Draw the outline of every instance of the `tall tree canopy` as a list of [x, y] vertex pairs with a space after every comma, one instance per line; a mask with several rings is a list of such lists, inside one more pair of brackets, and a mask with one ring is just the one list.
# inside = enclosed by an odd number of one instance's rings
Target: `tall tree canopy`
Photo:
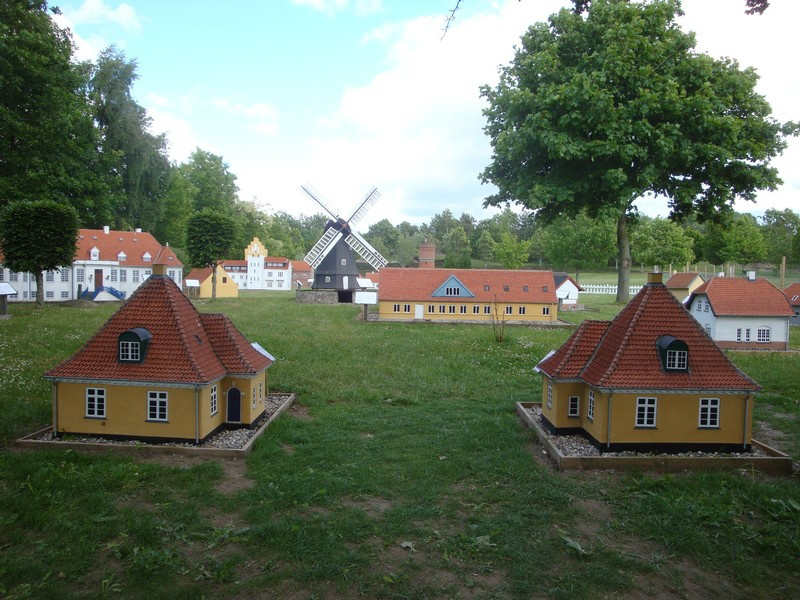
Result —
[[576, 281], [579, 281], [580, 271], [604, 267], [608, 264], [614, 253], [614, 223], [608, 219], [599, 218], [595, 219], [589, 218], [584, 211], [572, 218], [564, 216], [554, 219], [543, 231], [541, 235], [542, 252], [554, 268], [574, 270]]
[[13, 271], [33, 273], [36, 278], [36, 301], [41, 307], [44, 303], [43, 271], [71, 265], [75, 255], [78, 233], [78, 213], [71, 205], [50, 200], [16, 201], [8, 204], [0, 212], [0, 251], [4, 256], [4, 266]]
[[632, 253], [633, 259], [641, 264], [659, 266], [665, 269], [671, 266], [680, 266], [695, 261], [695, 254], [693, 249], [694, 240], [679, 224], [664, 218], [642, 218], [636, 225], [631, 235]]
[[132, 98], [131, 88], [137, 78], [136, 60], [127, 60], [124, 54], [112, 46], [102, 51], [92, 69], [89, 95], [102, 139], [102, 148], [108, 157], [114, 161], [115, 170], [121, 173], [124, 193], [115, 213], [115, 226], [120, 228], [137, 227], [152, 231], [164, 216], [162, 199], [169, 188], [171, 167], [166, 150], [167, 143], [165, 135], [154, 135], [150, 133], [151, 118], [147, 115], [146, 110]]
[[485, 200], [486, 206], [517, 202], [537, 212], [546, 221], [562, 214], [574, 215], [586, 208], [591, 216], [606, 215], [616, 219], [619, 266], [617, 301], [627, 301], [631, 261], [627, 219], [635, 210], [635, 200], [646, 194], [666, 195], [674, 218], [696, 213], [702, 221], [729, 209], [735, 198], [754, 199], [757, 189], [774, 189], [781, 181], [769, 161], [785, 148], [785, 136], [795, 132], [795, 125], [775, 122], [765, 99], [753, 91], [758, 75], [751, 69], [741, 70], [735, 61], [715, 59], [696, 52], [694, 36], [680, 31], [675, 18], [681, 13], [679, 0], [628, 1], [624, 0], [593, 0], [585, 14], [565, 9], [528, 29], [512, 62], [502, 69], [498, 87], [483, 86], [482, 95], [488, 100], [486, 130], [493, 148], [492, 160], [480, 177], [499, 189]]
[[88, 76], [84, 67], [72, 63], [73, 46], [68, 31], [60, 29], [49, 16], [47, 0], [4, 0], [0, 5], [0, 205], [19, 200], [55, 200], [67, 202], [78, 210], [82, 224], [96, 225], [111, 216], [110, 200], [118, 183], [98, 149], [99, 139], [84, 92]]
[[183, 164], [179, 168], [183, 176], [191, 183], [196, 193], [194, 199], [194, 207], [196, 211], [208, 209], [221, 213], [231, 215], [238, 198], [238, 187], [236, 183], [237, 176], [231, 172], [222, 157], [197, 148], [191, 155], [188, 162]]
[[234, 221], [224, 214], [207, 209], [196, 213], [187, 221], [186, 248], [192, 267], [212, 267], [212, 299], [216, 299], [216, 262], [225, 257], [232, 247], [236, 230]]

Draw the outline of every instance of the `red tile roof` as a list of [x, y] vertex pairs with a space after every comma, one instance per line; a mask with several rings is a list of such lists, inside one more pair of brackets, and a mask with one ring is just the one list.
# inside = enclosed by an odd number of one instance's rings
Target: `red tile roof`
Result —
[[[541, 361], [537, 367], [549, 376], [559, 378], [578, 378], [593, 386], [604, 389], [679, 390], [756, 390], [760, 387], [737, 368], [707, 334], [701, 326], [663, 284], [652, 283], [645, 286], [611, 322], [587, 321], [558, 350]], [[661, 336], [671, 336], [686, 343], [688, 347], [688, 370], [667, 372], [663, 369], [656, 343]]]
[[800, 283], [793, 283], [784, 289], [783, 292], [786, 297], [789, 301], [792, 306], [800, 306]]
[[[449, 269], [385, 268], [380, 271], [379, 300], [400, 300], [419, 301], [440, 300], [444, 298], [431, 295], [451, 277], [456, 277], [475, 297], [454, 297], [460, 302], [494, 302], [534, 303], [557, 304], [557, 299], [552, 271], [473, 269]], [[528, 291], [523, 291], [523, 286], [527, 286]]]
[[[206, 384], [230, 373], [255, 375], [273, 362], [255, 350], [224, 315], [200, 314], [169, 277], [154, 275], [147, 279], [130, 298], [74, 356], [47, 372], [44, 376], [60, 380], [80, 379], [194, 384]], [[145, 359], [140, 363], [122, 363], [118, 361], [118, 339], [121, 333], [136, 328], [145, 328], [151, 336]]]
[[184, 281], [189, 280], [196, 280], [201, 283], [211, 276], [212, 270], [210, 266], [209, 267], [197, 268], [192, 269], [190, 273], [184, 277]]
[[[120, 251], [124, 252], [126, 256], [125, 265], [133, 267], [150, 267], [163, 247], [150, 233], [144, 232], [118, 231], [111, 230], [106, 234], [103, 229], [79, 229], [75, 260], [90, 260], [92, 248], [96, 247], [99, 251], [99, 260], [108, 261], [117, 261]], [[169, 247], [165, 247], [161, 263], [169, 266], [182, 267], [182, 263]], [[145, 261], [143, 257], [148, 252], [150, 256], [150, 261]]]
[[690, 273], [676, 273], [672, 275], [666, 283], [666, 287], [669, 289], [686, 289], [699, 277], [701, 277], [699, 273], [694, 272]]
[[712, 312], [717, 316], [785, 316], [792, 317], [794, 313], [785, 295], [766, 279], [760, 278], [753, 280], [742, 278], [714, 277], [696, 289], [691, 295], [687, 305], [691, 306], [696, 296], [705, 295], [709, 302]]
[[294, 271], [312, 271], [311, 267], [306, 261], [300, 260], [295, 260], [291, 262], [293, 272]]

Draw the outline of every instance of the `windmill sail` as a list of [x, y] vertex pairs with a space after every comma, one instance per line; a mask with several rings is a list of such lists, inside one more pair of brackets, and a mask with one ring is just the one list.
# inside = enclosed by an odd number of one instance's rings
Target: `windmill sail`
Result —
[[368, 210], [381, 196], [376, 187], [372, 189], [372, 190], [365, 198], [347, 222], [351, 228], [361, 220]]
[[332, 217], [334, 221], [339, 221], [339, 216], [335, 210], [324, 200], [320, 197], [319, 193], [315, 194], [310, 191], [307, 187], [301, 185], [301, 188], [304, 192], [321, 206]]
[[365, 239], [355, 232], [351, 233], [344, 241], [363, 258], [376, 272], [384, 267], [388, 261], [369, 244]]
[[304, 259], [313, 269], [316, 269], [325, 257], [341, 238], [343, 233], [330, 226], [318, 241], [307, 254]]

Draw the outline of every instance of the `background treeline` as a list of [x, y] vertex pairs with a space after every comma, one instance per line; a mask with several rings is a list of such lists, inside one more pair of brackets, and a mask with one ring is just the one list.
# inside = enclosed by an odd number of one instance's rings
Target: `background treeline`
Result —
[[[131, 93], [137, 77], [137, 63], [113, 46], [103, 50], [95, 62], [76, 62], [69, 32], [61, 29], [52, 21], [46, 1], [10, 0], [0, 4], [0, 155], [0, 208], [14, 201], [53, 200], [69, 204], [77, 210], [81, 227], [143, 228], [163, 243], [169, 243], [186, 263], [187, 225], [192, 217], [207, 209], [232, 219], [235, 231], [226, 258], [240, 258], [247, 243], [257, 235], [273, 255], [301, 259], [321, 235], [327, 219], [323, 214], [296, 217], [283, 212], [269, 214], [239, 197], [236, 177], [222, 157], [197, 148], [185, 162], [177, 164], [168, 159], [168, 138], [151, 133], [151, 118]], [[581, 215], [575, 218], [558, 218], [544, 225], [530, 210], [519, 213], [507, 208], [483, 221], [465, 213], [456, 218], [448, 208], [417, 226], [405, 221], [396, 225], [384, 219], [370, 226], [365, 236], [393, 265], [414, 265], [420, 242], [436, 241], [446, 267], [498, 266], [515, 269], [523, 265], [547, 266], [572, 272], [615, 265], [616, 249], [615, 222]], [[765, 262], [779, 264], [783, 256], [792, 267], [800, 264], [800, 216], [790, 210], [769, 210], [761, 217], [736, 213], [719, 222], [699, 223], [691, 219], [681, 223], [641, 216], [632, 221], [631, 250], [634, 263], [678, 267], [694, 262], [750, 264]]]

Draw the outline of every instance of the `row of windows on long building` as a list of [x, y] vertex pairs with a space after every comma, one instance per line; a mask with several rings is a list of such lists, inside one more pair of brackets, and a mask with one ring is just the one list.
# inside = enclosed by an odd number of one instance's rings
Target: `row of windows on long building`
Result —
[[[470, 313], [468, 305], [440, 304], [429, 304], [426, 311], [430, 314], [466, 314]], [[489, 315], [493, 313], [492, 305], [483, 305], [473, 304], [471, 310], [471, 314], [484, 314]], [[398, 313], [411, 313], [411, 304], [402, 304], [398, 303], [393, 305], [393, 312]], [[505, 305], [503, 311], [505, 315], [514, 315], [514, 306], [510, 305]], [[527, 315], [527, 307], [523, 305], [517, 307], [517, 315]], [[541, 307], [543, 317], [550, 314], [550, 306]]]

